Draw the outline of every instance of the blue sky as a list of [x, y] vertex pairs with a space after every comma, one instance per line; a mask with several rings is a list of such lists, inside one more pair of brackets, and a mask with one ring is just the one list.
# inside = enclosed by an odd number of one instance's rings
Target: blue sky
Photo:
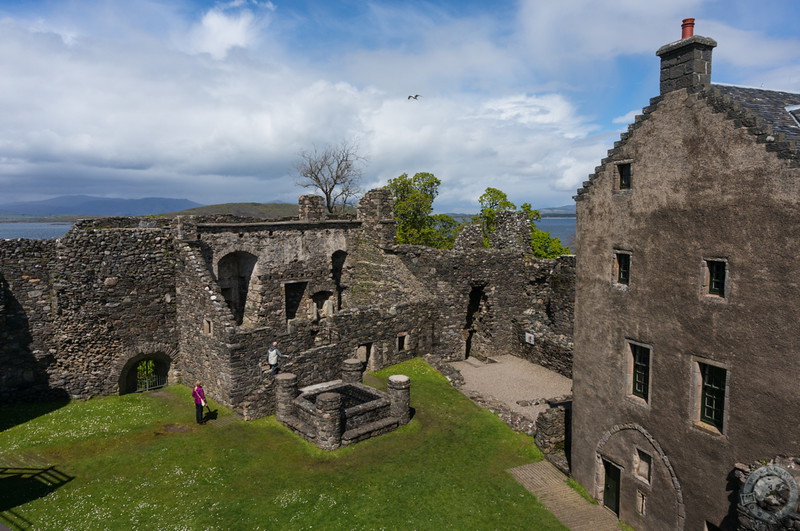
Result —
[[[294, 201], [307, 190], [297, 187], [292, 167], [300, 150], [345, 141], [356, 142], [367, 159], [362, 188], [375, 188], [401, 173], [432, 172], [443, 181], [435, 209], [450, 212], [475, 212], [478, 198], [488, 185], [504, 190], [512, 201], [541, 207], [564, 206], [640, 109], [658, 92], [658, 47], [679, 39], [681, 18], [696, 17], [696, 34], [715, 38], [712, 81], [800, 92], [800, 2], [793, 0], [644, 0], [410, 1], [258, 1], [0, 0], [0, 203], [74, 194], [135, 198], [153, 196], [187, 198], [201, 203]], [[408, 94], [422, 94], [418, 101], [408, 101]]]

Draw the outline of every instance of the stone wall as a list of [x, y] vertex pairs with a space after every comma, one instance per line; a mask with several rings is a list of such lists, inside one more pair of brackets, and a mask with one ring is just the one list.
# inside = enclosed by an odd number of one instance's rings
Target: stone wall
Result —
[[53, 263], [55, 254], [55, 241], [12, 240], [0, 240], [0, 261], [4, 269], [0, 272], [0, 365], [0, 402], [11, 402], [29, 400], [40, 397], [46, 398], [61, 398], [64, 393], [51, 387], [48, 374], [53, 371], [55, 362], [53, 345], [52, 286], [49, 264]]
[[[344, 359], [357, 358], [371, 371], [431, 352], [445, 359], [462, 359], [468, 355], [483, 357], [510, 352], [569, 373], [571, 350], [569, 339], [570, 306], [570, 259], [534, 260], [515, 250], [441, 251], [429, 248], [395, 245], [391, 198], [386, 190], [372, 190], [359, 203], [356, 219], [334, 219], [321, 213], [319, 200], [302, 197], [299, 219], [270, 221], [221, 216], [206, 218], [179, 216], [174, 219], [121, 217], [81, 221], [63, 238], [53, 241], [1, 241], [0, 354], [0, 400], [44, 398], [51, 389], [77, 397], [130, 391], [130, 375], [138, 362], [149, 358], [160, 364], [170, 383], [202, 381], [208, 394], [250, 419], [274, 412], [274, 380], [265, 361], [266, 347], [274, 340], [285, 355], [282, 368], [295, 374], [301, 387], [336, 378]], [[534, 345], [525, 342], [526, 331], [535, 335]]]
[[[62, 238], [54, 241], [15, 240], [0, 242], [6, 293], [5, 332], [0, 363], [4, 367], [0, 396], [5, 401], [21, 400], [29, 396], [47, 397], [51, 388], [78, 398], [119, 392], [121, 374], [132, 359], [153, 352], [169, 357], [176, 351], [174, 249], [169, 234], [161, 229], [83, 228], [79, 225]], [[118, 226], [112, 219], [109, 226]]]
[[[530, 258], [519, 252], [504, 250], [475, 249], [468, 251], [446, 251], [418, 246], [394, 246], [392, 250], [432, 296], [438, 307], [435, 352], [446, 359], [459, 360], [469, 356], [484, 357], [505, 354], [513, 354], [540, 364], [567, 376], [571, 376], [572, 339], [571, 321], [573, 308], [571, 298], [574, 292], [574, 257], [567, 256], [552, 260]], [[534, 336], [533, 344], [526, 342], [526, 332]]]

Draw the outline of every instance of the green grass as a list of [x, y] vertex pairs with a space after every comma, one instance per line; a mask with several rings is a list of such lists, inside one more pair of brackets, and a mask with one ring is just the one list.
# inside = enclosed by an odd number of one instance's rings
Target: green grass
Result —
[[599, 502], [591, 496], [585, 488], [573, 478], [569, 477], [567, 480], [567, 485], [577, 491], [579, 495], [594, 505], [599, 505]]
[[33, 529], [83, 530], [90, 529], [481, 529], [565, 529], [523, 488], [504, 470], [542, 458], [529, 437], [512, 431], [491, 413], [478, 407], [453, 389], [443, 377], [417, 358], [370, 376], [369, 382], [384, 387], [389, 374], [408, 374], [412, 379], [413, 420], [396, 432], [332, 452], [325, 452], [293, 435], [272, 417], [223, 425], [220, 420], [233, 414], [212, 402], [220, 417], [204, 426], [193, 424], [194, 410], [189, 389], [179, 385], [158, 393], [119, 396], [71, 403], [0, 432], [0, 467], [13, 465], [12, 460], [34, 456], [56, 465], [58, 471], [75, 478], [52, 489], [34, 481], [0, 476], [0, 523], [25, 522]]

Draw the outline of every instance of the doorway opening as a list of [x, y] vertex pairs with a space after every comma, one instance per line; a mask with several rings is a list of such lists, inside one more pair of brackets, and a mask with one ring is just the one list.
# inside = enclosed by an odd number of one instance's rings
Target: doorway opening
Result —
[[284, 284], [285, 296], [285, 305], [286, 319], [290, 320], [295, 318], [302, 301], [308, 282], [288, 282]]
[[621, 469], [607, 460], [603, 459], [604, 474], [603, 505], [619, 516], [620, 479]]
[[249, 285], [257, 261], [257, 257], [249, 253], [241, 251], [236, 251], [225, 256], [218, 262], [218, 282], [222, 293], [232, 313], [237, 325], [241, 325], [243, 321]]
[[129, 360], [123, 368], [120, 375], [119, 386], [120, 394], [125, 394], [139, 392], [143, 392], [158, 389], [167, 385], [170, 366], [170, 358], [165, 354], [160, 352], [156, 352], [137, 356]]
[[469, 358], [472, 352], [473, 342], [473, 338], [476, 331], [476, 322], [482, 310], [485, 306], [486, 295], [485, 294], [484, 286], [473, 286], [470, 291], [465, 324], [464, 328], [465, 342], [465, 359]]

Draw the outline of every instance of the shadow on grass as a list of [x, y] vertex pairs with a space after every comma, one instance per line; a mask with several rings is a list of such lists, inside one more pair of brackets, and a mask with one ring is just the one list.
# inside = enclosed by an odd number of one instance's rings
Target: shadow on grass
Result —
[[45, 496], [75, 478], [60, 471], [54, 466], [42, 468], [16, 467], [8, 467], [0, 466], [0, 521], [14, 529], [25, 529], [32, 528], [33, 523], [27, 520], [13, 509]]
[[49, 413], [65, 406], [71, 401], [66, 397], [55, 400], [46, 402], [36, 402], [11, 406], [7, 405], [0, 406], [0, 432], [4, 431], [19, 424], [23, 424], [38, 417]]
[[216, 409], [212, 411], [210, 407], [208, 407], [207, 411], [204, 415], [203, 418], [203, 422], [207, 422], [210, 420], [217, 420], [218, 418], [218, 410]]

